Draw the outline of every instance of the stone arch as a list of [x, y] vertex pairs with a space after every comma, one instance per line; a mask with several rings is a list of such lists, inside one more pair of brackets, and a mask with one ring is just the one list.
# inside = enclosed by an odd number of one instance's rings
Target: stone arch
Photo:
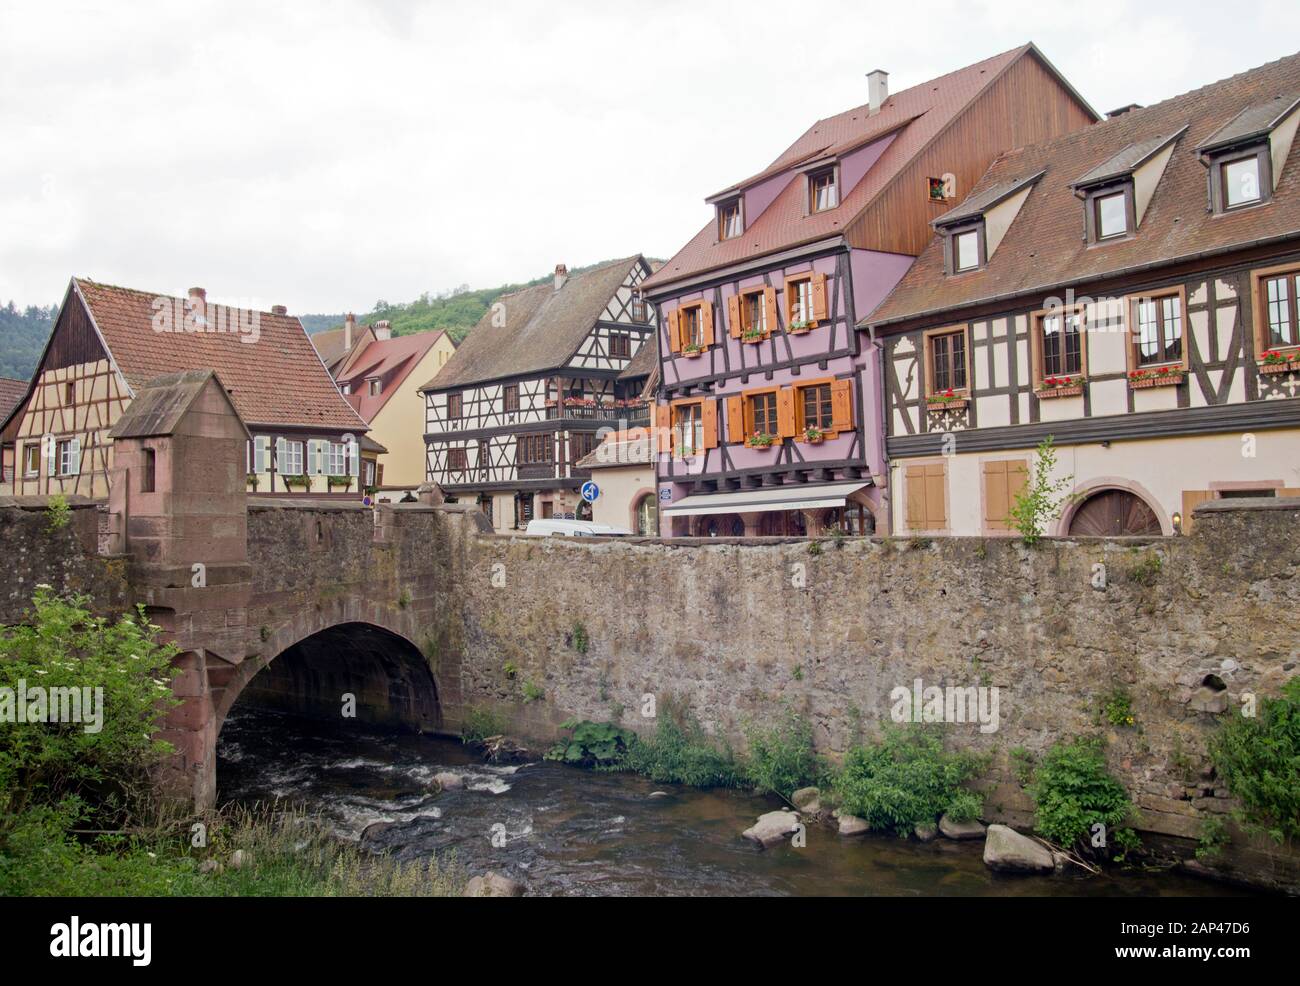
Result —
[[1058, 536], [1068, 536], [1072, 525], [1079, 511], [1087, 502], [1098, 494], [1113, 490], [1127, 493], [1141, 501], [1151, 512], [1160, 528], [1161, 534], [1165, 536], [1173, 536], [1172, 522], [1150, 491], [1140, 483], [1120, 477], [1099, 477], [1077, 487], [1074, 492], [1075, 497], [1062, 511], [1054, 532]]

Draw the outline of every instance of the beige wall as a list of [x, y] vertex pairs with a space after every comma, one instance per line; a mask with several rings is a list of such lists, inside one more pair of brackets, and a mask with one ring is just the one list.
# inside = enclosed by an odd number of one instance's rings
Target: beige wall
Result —
[[[1261, 431], [1248, 436], [1235, 432], [1214, 435], [1117, 442], [1107, 448], [1098, 443], [1057, 447], [1057, 478], [1072, 477], [1069, 490], [1083, 496], [1102, 488], [1124, 488], [1138, 495], [1153, 508], [1166, 534], [1172, 533], [1171, 516], [1176, 512], [1185, 513], [1184, 493], [1247, 486], [1285, 490], [1300, 489], [1300, 429]], [[907, 525], [906, 465], [915, 462], [946, 464], [947, 532], [961, 537], [1015, 533], [989, 530], [984, 525], [982, 463], [996, 459], [1018, 458], [1034, 462], [1034, 448], [911, 459], [897, 459], [890, 463], [894, 535], [941, 532], [915, 531]], [[1064, 533], [1070, 508], [1047, 533]]]
[[592, 478], [600, 490], [600, 495], [593, 505], [593, 521], [629, 529], [635, 531], [634, 505], [641, 496], [647, 494], [653, 497], [655, 492], [655, 473], [653, 463], [631, 465], [607, 466], [592, 469]]
[[419, 486], [426, 479], [426, 449], [424, 439], [426, 412], [425, 396], [417, 390], [434, 378], [455, 349], [445, 332], [406, 377], [370, 423], [369, 437], [383, 445], [388, 451], [379, 457], [383, 468], [383, 483], [384, 487], [401, 486]]

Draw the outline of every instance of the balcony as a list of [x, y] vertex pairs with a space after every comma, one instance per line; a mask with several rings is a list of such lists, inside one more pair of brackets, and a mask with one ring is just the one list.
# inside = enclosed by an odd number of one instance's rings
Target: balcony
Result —
[[628, 406], [602, 405], [585, 402], [568, 401], [560, 404], [548, 404], [545, 409], [545, 417], [549, 420], [580, 420], [606, 422], [612, 424], [625, 423], [626, 427], [646, 426], [649, 422], [649, 405], [642, 403]]

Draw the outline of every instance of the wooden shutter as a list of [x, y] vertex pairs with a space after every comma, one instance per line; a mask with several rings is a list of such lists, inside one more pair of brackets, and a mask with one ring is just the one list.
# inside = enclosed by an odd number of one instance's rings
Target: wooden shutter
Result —
[[827, 292], [827, 278], [825, 274], [815, 273], [812, 278], [811, 283], [812, 310], [811, 321], [820, 322], [828, 319]]
[[726, 397], [726, 417], [728, 441], [732, 443], [743, 443], [745, 436], [744, 409], [744, 400], [741, 395]]
[[703, 301], [700, 307], [701, 331], [701, 338], [703, 346], [707, 347], [713, 345], [715, 341], [713, 313], [713, 307], [711, 302]]
[[924, 465], [910, 465], [905, 468], [904, 473], [906, 492], [906, 527], [910, 530], [922, 530], [926, 519], [925, 500]]
[[680, 309], [675, 309], [667, 313], [666, 317], [667, 321], [668, 343], [670, 352], [681, 352], [680, 325]]
[[831, 385], [832, 407], [832, 430], [839, 432], [854, 430], [851, 393], [853, 379], [834, 380]]
[[781, 438], [793, 438], [796, 431], [796, 421], [794, 401], [795, 393], [793, 388], [785, 387], [777, 391], [777, 412], [779, 433]]
[[657, 448], [660, 453], [671, 453], [672, 446], [671, 410], [670, 405], [660, 404], [654, 407]]
[[258, 436], [254, 439], [253, 446], [253, 472], [258, 474], [268, 472], [267, 456], [268, 440], [267, 436]]
[[776, 290], [772, 287], [766, 287], [763, 292], [766, 315], [766, 331], [768, 335], [776, 330], [779, 325], [777, 311]]
[[728, 298], [728, 324], [730, 338], [740, 339], [742, 334], [740, 295], [734, 294]]
[[1190, 533], [1192, 529], [1192, 515], [1196, 507], [1209, 500], [1215, 499], [1215, 492], [1208, 490], [1183, 490], [1182, 495], [1182, 529], [1184, 533]]
[[987, 529], [1001, 531], [1010, 529], [1010, 511], [1015, 499], [1024, 489], [1028, 476], [1026, 460], [999, 460], [984, 462], [982, 467], [984, 490], [984, 522]]
[[43, 439], [42, 440], [45, 445], [47, 469], [47, 476], [53, 477], [57, 474], [58, 456], [58, 442], [52, 439], [47, 442]]
[[70, 440], [69, 449], [69, 475], [80, 475], [80, 442], [79, 438], [74, 438]]
[[348, 443], [349, 471], [350, 475], [354, 477], [358, 477], [360, 472], [360, 446], [358, 440], [354, 439]]
[[706, 450], [718, 447], [718, 427], [717, 412], [719, 401], [705, 398], [701, 403], [702, 439], [702, 448]]
[[943, 464], [934, 464], [925, 466], [926, 512], [928, 530], [939, 530], [947, 528], [946, 500], [945, 492], [946, 482], [946, 470]]
[[941, 464], [919, 464], [906, 467], [904, 471], [906, 489], [907, 517], [906, 527], [911, 530], [944, 530], [947, 526], [945, 498], [945, 466]]

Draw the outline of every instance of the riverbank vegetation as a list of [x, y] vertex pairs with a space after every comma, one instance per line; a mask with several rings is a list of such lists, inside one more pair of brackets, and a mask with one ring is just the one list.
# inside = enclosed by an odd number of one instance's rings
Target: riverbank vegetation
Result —
[[465, 880], [455, 867], [430, 862], [402, 864], [338, 840], [319, 820], [303, 814], [270, 809], [187, 815], [156, 795], [153, 779], [173, 748], [155, 737], [163, 718], [177, 702], [172, 696], [174, 646], [161, 642], [160, 631], [140, 610], [112, 621], [92, 614], [86, 598], [61, 598], [45, 587], [37, 590], [28, 624], [0, 632], [0, 896], [97, 896], [460, 895]]
[[1229, 791], [1242, 805], [1241, 819], [1249, 828], [1266, 833], [1279, 843], [1300, 837], [1300, 676], [1288, 681], [1277, 698], [1261, 697], [1255, 716], [1229, 715], [1210, 743], [1211, 759]]

